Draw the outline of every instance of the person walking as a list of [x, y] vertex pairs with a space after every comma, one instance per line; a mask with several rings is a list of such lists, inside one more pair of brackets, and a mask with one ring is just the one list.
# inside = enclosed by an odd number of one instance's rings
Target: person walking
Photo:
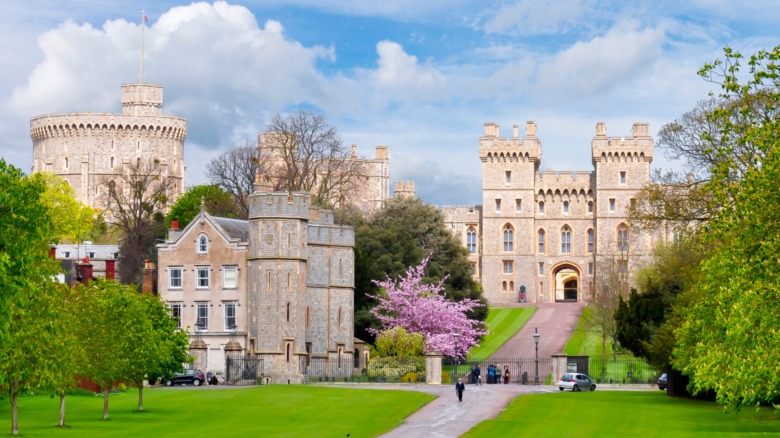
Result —
[[507, 364], [506, 366], [505, 364], [504, 371], [504, 384], [508, 384], [510, 379], [510, 371]]
[[457, 383], [456, 384], [456, 392], [460, 403], [461, 401], [462, 403], [463, 393], [465, 389], [465, 385], [463, 382], [462, 378], [459, 378]]
[[495, 368], [491, 363], [488, 367], [488, 382], [489, 384], [493, 384], [494, 383], [495, 375]]
[[481, 385], [481, 371], [479, 367], [479, 365], [476, 365], [473, 371], [474, 375], [474, 380], [476, 385]]

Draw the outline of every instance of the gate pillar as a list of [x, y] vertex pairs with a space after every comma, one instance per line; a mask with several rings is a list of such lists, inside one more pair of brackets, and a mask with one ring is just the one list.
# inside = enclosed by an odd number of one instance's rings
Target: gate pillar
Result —
[[439, 352], [434, 352], [430, 353], [425, 353], [426, 361], [426, 384], [432, 384], [441, 385], [442, 381], [442, 362], [443, 354]]
[[559, 382], [561, 378], [568, 370], [568, 355], [564, 353], [556, 353], [551, 356], [552, 360], [552, 380], [551, 384], [555, 385]]

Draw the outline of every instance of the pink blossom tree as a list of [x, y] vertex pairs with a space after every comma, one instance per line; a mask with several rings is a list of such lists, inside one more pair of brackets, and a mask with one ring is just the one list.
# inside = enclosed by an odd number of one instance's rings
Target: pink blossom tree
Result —
[[[479, 301], [466, 298], [455, 303], [446, 299], [443, 284], [446, 277], [437, 284], [423, 284], [422, 280], [430, 256], [422, 261], [420, 265], [408, 269], [406, 275], [394, 280], [388, 277], [383, 282], [373, 281], [385, 290], [387, 296], [370, 296], [380, 303], [370, 311], [381, 321], [384, 330], [400, 326], [413, 333], [421, 333], [424, 339], [426, 352], [437, 351], [449, 356], [464, 358], [473, 346], [478, 346], [478, 338], [488, 333], [482, 321], [468, 319], [467, 313], [482, 305]], [[456, 349], [454, 333], [458, 333], [458, 344]], [[378, 334], [381, 330], [370, 329]]]

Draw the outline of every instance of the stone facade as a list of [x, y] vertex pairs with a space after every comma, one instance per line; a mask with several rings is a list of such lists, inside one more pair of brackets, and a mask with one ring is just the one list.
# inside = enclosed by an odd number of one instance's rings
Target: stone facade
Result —
[[479, 139], [479, 157], [483, 164], [483, 205], [474, 207], [446, 207], [442, 209], [446, 223], [467, 248], [475, 278], [481, 281], [485, 297], [492, 303], [525, 301], [534, 302], [583, 301], [592, 296], [599, 268], [605, 269], [609, 262], [625, 273], [638, 269], [649, 252], [653, 236], [631, 232], [628, 228], [628, 214], [632, 200], [643, 186], [649, 182], [649, 167], [652, 160], [653, 142], [647, 123], [634, 123], [631, 137], [608, 138], [603, 121], [598, 123], [591, 144], [593, 172], [544, 172], [539, 170], [541, 162], [541, 142], [536, 135], [536, 124], [528, 121], [524, 138], [519, 138], [516, 124], [511, 138], [500, 137], [498, 125], [486, 122], [484, 136]]
[[[334, 224], [333, 212], [310, 206], [309, 194], [271, 192], [269, 187], [258, 184], [249, 199], [250, 217], [248, 221], [212, 217], [203, 211], [182, 231], [174, 231], [166, 242], [157, 246], [160, 271], [159, 289], [162, 297], [173, 305], [180, 304], [182, 326], [190, 330], [194, 353], [208, 349], [207, 358], [201, 361], [201, 369], [221, 374], [224, 370], [226, 349], [231, 340], [238, 342], [242, 353], [263, 358], [263, 374], [269, 383], [300, 383], [312, 364], [319, 370], [351, 364], [356, 347], [354, 335], [354, 229]], [[214, 281], [206, 289], [197, 283], [202, 268], [213, 272]], [[228, 327], [225, 304], [235, 303], [235, 329]], [[228, 267], [237, 269], [230, 278], [235, 278], [235, 287], [225, 288], [223, 272]], [[209, 324], [198, 333], [194, 329], [199, 307]], [[172, 269], [181, 280], [171, 282]], [[205, 237], [206, 251], [201, 242]]]
[[123, 84], [121, 97], [123, 109], [122, 114], [100, 113], [95, 112], [41, 115], [30, 120], [30, 130], [33, 143], [33, 172], [45, 171], [59, 175], [65, 179], [74, 190], [76, 199], [100, 211], [107, 209], [107, 189], [104, 182], [121, 173], [123, 168], [140, 159], [159, 159], [163, 174], [173, 180], [172, 198], [184, 192], [185, 176], [185, 167], [183, 159], [183, 148], [188, 125], [184, 118], [162, 115], [163, 90], [161, 85], [141, 84]]
[[226, 348], [231, 340], [235, 340], [245, 349], [247, 345], [248, 324], [247, 319], [247, 285], [248, 221], [215, 217], [202, 210], [184, 230], [171, 230], [165, 243], [158, 244], [158, 294], [170, 304], [174, 314], [179, 320], [181, 329], [188, 330], [193, 344], [198, 340], [202, 341], [203, 348], [197, 351], [194, 368], [221, 374], [224, 372]]

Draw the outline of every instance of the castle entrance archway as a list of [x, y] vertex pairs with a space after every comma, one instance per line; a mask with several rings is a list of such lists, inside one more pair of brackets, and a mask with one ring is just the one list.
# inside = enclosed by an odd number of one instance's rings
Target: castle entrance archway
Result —
[[579, 301], [580, 281], [579, 271], [571, 265], [562, 265], [553, 271], [555, 288], [555, 302], [575, 302]]

